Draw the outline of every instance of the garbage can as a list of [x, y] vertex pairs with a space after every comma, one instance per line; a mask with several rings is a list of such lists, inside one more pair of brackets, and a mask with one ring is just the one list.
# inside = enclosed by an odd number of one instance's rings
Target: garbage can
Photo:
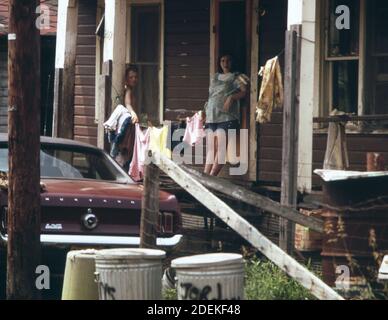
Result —
[[244, 299], [244, 261], [242, 256], [238, 254], [215, 253], [217, 254], [208, 254], [179, 258], [172, 261], [172, 267], [176, 269], [178, 300], [240, 300]]
[[95, 266], [95, 258], [96, 250], [82, 250], [78, 251], [70, 251], [67, 256], [62, 294], [62, 300], [98, 300], [99, 298], [97, 285], [94, 280]]
[[148, 249], [110, 249], [108, 250], [102, 250], [97, 253], [95, 261], [96, 265], [96, 281], [98, 285], [99, 296], [100, 300], [161, 300], [162, 287], [162, 260], [166, 255], [165, 251]]

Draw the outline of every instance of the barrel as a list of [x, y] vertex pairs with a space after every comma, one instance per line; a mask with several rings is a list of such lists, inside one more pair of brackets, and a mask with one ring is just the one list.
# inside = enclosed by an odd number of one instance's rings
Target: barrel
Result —
[[177, 285], [177, 294], [179, 300], [240, 300], [244, 299], [244, 261], [241, 255], [237, 254], [217, 253], [213, 254], [206, 254], [180, 258], [173, 260], [171, 266], [176, 269]]
[[95, 261], [96, 267], [96, 279], [98, 286], [99, 296], [100, 300], [160, 300], [162, 295], [162, 260], [166, 255], [165, 251], [148, 249], [110, 249], [108, 250], [102, 250], [97, 253]]
[[62, 294], [62, 300], [98, 300], [99, 298], [97, 285], [94, 280], [95, 266], [95, 258], [96, 250], [82, 250], [78, 251], [70, 251], [67, 256]]

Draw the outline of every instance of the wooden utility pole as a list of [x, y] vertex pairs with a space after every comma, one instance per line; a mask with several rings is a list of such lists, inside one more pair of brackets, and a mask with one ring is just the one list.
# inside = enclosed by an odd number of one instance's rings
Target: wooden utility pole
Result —
[[[298, 138], [299, 98], [299, 86], [300, 58], [300, 40], [297, 35], [301, 33], [298, 26], [292, 26], [291, 31], [286, 32], [285, 64], [284, 109], [283, 115], [282, 170], [281, 197], [281, 204], [286, 207], [295, 208], [297, 204], [298, 150]], [[279, 247], [290, 254], [292, 252], [294, 244], [294, 224], [286, 219], [280, 218], [279, 225]]]
[[36, 299], [40, 297], [35, 284], [36, 275], [35, 271], [40, 262], [40, 159], [39, 155], [40, 145], [40, 31], [36, 25], [37, 16], [36, 10], [40, 3], [40, 0], [9, 0], [9, 10], [10, 14], [8, 42], [9, 54], [8, 63], [9, 111], [8, 115], [9, 129], [9, 171], [8, 218], [7, 289], [7, 299]]
[[[152, 163], [145, 166], [144, 179], [144, 188], [142, 202], [141, 222], [140, 227], [140, 248], [156, 248], [156, 244], [157, 232], [156, 228], [159, 211], [159, 179], [160, 171], [158, 167]], [[150, 152], [149, 157], [150, 159], [152, 156], [152, 152]]]

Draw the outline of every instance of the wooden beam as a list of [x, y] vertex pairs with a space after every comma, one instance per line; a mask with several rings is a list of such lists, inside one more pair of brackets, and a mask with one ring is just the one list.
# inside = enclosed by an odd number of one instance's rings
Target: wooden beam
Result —
[[213, 194], [196, 179], [186, 172], [175, 163], [161, 154], [153, 153], [153, 162], [171, 178], [178, 184], [205, 206], [241, 236], [250, 243], [281, 269], [307, 289], [316, 297], [323, 300], [343, 300], [343, 298], [316, 276], [260, 233], [254, 226], [249, 223]]
[[251, 42], [251, 54], [250, 58], [251, 62], [250, 69], [250, 82], [251, 80], [250, 89], [250, 97], [249, 140], [249, 158], [248, 181], [257, 181], [257, 155], [258, 143], [257, 134], [256, 111], [258, 96], [258, 81], [259, 59], [259, 37], [258, 33], [259, 23], [259, 16], [258, 12], [259, 8], [259, 0], [253, 0], [253, 8], [251, 13], [252, 17], [252, 21], [251, 26], [252, 29], [251, 34], [252, 39]]
[[97, 79], [98, 83], [98, 96], [97, 100], [98, 120], [98, 124], [97, 143], [99, 148], [106, 150], [108, 150], [107, 142], [105, 138], [105, 130], [103, 124], [108, 118], [111, 107], [112, 102], [111, 98], [112, 80], [112, 61], [108, 61], [103, 64], [102, 69], [102, 75], [99, 75]]
[[78, 0], [62, 0], [59, 2], [58, 15], [58, 26], [56, 54], [56, 75], [54, 91], [54, 103], [53, 136], [58, 137], [73, 139], [74, 133], [74, 105], [76, 50], [78, 31]]
[[142, 208], [140, 230], [140, 248], [156, 248], [157, 240], [157, 232], [156, 228], [159, 211], [159, 181], [160, 171], [158, 167], [151, 163], [145, 166], [144, 186], [144, 190], [142, 200]]
[[7, 262], [7, 300], [27, 300], [38, 299], [40, 295], [35, 283], [36, 269], [40, 264], [40, 139], [41, 88], [40, 83], [40, 33], [35, 24], [37, 16], [36, 9], [39, 4], [39, 0], [9, 0], [10, 11], [8, 43], [8, 84], [9, 92], [8, 96], [9, 150], [8, 235]]
[[[115, 108], [119, 102], [123, 104], [125, 68], [126, 64], [126, 58], [128, 49], [126, 36], [127, 28], [127, 9], [128, 5], [127, 1], [119, 0], [105, 0], [105, 32], [104, 45], [103, 62], [112, 61], [112, 77], [111, 90], [112, 108]], [[109, 110], [110, 113], [113, 110]]]
[[[282, 160], [281, 205], [293, 208], [296, 207], [297, 201], [298, 158], [298, 118], [299, 114], [298, 93], [299, 69], [300, 47], [298, 37], [298, 31], [294, 28], [290, 31], [286, 31], [285, 66], [285, 79], [283, 121]], [[281, 248], [289, 253], [293, 252], [294, 236], [294, 224], [288, 220], [281, 218], [279, 222], [279, 244]]]
[[181, 165], [182, 169], [189, 173], [205, 186], [210, 189], [226, 195], [232, 198], [263, 210], [264, 211], [271, 213], [288, 220], [299, 224], [318, 232], [323, 233], [323, 222], [319, 219], [303, 215], [293, 208], [285, 207], [274, 201], [268, 198], [238, 186], [225, 179], [218, 178], [206, 175], [194, 169], [188, 168], [187, 166]]

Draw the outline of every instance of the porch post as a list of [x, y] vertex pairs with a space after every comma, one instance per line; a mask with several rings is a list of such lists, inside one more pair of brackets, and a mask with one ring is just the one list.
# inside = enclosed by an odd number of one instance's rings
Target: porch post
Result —
[[310, 192], [312, 189], [313, 135], [313, 123], [314, 111], [318, 110], [319, 98], [319, 69], [317, 66], [319, 61], [316, 38], [316, 9], [317, 7], [316, 0], [311, 0], [307, 1], [303, 1], [302, 12], [302, 28], [301, 51], [301, 61], [302, 61], [300, 73], [300, 99], [299, 126], [300, 138], [298, 152], [298, 190], [301, 192]]
[[123, 84], [125, 71], [127, 52], [126, 40], [127, 30], [127, 0], [105, 0], [104, 38], [103, 51], [103, 61], [102, 74], [98, 78], [98, 103], [97, 107], [98, 121], [98, 147], [106, 149], [103, 124], [113, 109], [120, 103], [124, 103], [123, 98], [124, 88]]
[[313, 148], [313, 120], [314, 114], [318, 108], [319, 98], [319, 68], [317, 68], [319, 53], [317, 49], [316, 34], [316, 13], [317, 5], [316, 0], [307, 1], [299, 0], [289, 0], [288, 13], [288, 29], [292, 26], [301, 26], [301, 61], [303, 61], [300, 70], [300, 96], [299, 123], [298, 169], [297, 186], [300, 192], [310, 192], [312, 188], [312, 170]]
[[74, 115], [74, 94], [75, 72], [76, 49], [78, 20], [78, 0], [58, 0], [57, 32], [56, 51], [55, 72], [54, 95], [53, 128], [53, 136], [73, 139]]
[[124, 89], [123, 83], [125, 72], [127, 47], [126, 43], [127, 25], [127, 0], [105, 0], [105, 31], [104, 48], [103, 59], [105, 63], [112, 61], [112, 91], [111, 95], [112, 99], [112, 106], [113, 110], [117, 106], [118, 102], [117, 98], [122, 98]]

